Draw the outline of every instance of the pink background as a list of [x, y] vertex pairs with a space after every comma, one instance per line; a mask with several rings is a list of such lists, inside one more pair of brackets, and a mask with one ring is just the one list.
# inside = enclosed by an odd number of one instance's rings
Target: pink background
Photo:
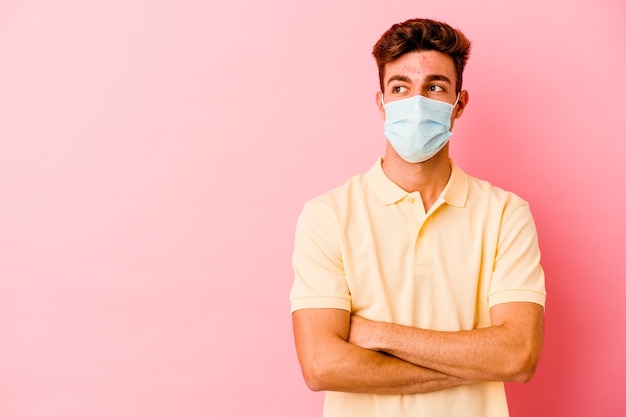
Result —
[[378, 75], [369, 51], [389, 25], [417, 15], [444, 20], [465, 31], [475, 45], [464, 79], [471, 100], [452, 137], [452, 155], [466, 171], [514, 191], [531, 203], [540, 236], [549, 291], [545, 348], [535, 379], [528, 385], [508, 385], [512, 416], [626, 416], [626, 320], [625, 181], [626, 7], [622, 0], [430, 1], [167, 1], [0, 0], [0, 417], [199, 416], [320, 416], [322, 394], [309, 392], [302, 381], [292, 341], [288, 296], [292, 278], [290, 260], [295, 220], [305, 200], [368, 168], [384, 149], [381, 121], [374, 104]]

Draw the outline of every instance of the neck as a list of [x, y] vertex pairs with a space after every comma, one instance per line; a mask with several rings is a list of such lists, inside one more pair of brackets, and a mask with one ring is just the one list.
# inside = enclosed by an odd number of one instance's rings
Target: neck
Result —
[[401, 158], [388, 143], [382, 166], [384, 171], [388, 178], [407, 192], [420, 192], [426, 213], [437, 199], [445, 187], [451, 175], [451, 169], [448, 152], [448, 144], [439, 152], [431, 158], [426, 161], [419, 163], [410, 163]]

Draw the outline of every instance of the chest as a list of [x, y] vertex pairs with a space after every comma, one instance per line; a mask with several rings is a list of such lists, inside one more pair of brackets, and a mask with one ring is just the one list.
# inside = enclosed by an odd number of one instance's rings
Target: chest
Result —
[[441, 329], [471, 328], [476, 326], [486, 298], [496, 253], [497, 227], [485, 217], [480, 218], [470, 209], [442, 206], [427, 216], [419, 206], [410, 204], [374, 207], [347, 220], [344, 225], [343, 258], [347, 283], [352, 296], [354, 311], [372, 315], [376, 319]]

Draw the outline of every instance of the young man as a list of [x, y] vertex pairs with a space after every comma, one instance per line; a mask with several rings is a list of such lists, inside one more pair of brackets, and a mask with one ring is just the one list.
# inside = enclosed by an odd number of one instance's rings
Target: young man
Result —
[[392, 26], [375, 45], [373, 53], [378, 65], [381, 91], [375, 96], [388, 140], [385, 153], [365, 175], [356, 176], [341, 186], [306, 203], [298, 221], [293, 260], [295, 278], [291, 293], [292, 312], [296, 347], [306, 384], [313, 390], [326, 390], [324, 417], [376, 417], [429, 416], [500, 417], [509, 415], [503, 381], [527, 382], [532, 376], [539, 358], [543, 337], [544, 278], [534, 223], [527, 203], [516, 196], [466, 174], [449, 158], [449, 139], [456, 119], [462, 115], [470, 98], [462, 86], [462, 75], [471, 44], [461, 32], [443, 23], [425, 19], [414, 19]]

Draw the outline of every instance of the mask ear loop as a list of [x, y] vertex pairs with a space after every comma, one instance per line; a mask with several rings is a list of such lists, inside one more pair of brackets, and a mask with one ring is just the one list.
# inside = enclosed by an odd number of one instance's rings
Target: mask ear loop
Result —
[[[457, 95], [457, 97], [455, 103], [453, 105], [452, 110], [452, 112], [458, 103], [460, 96], [460, 91]], [[452, 129], [448, 130], [451, 132], [452, 132]]]

